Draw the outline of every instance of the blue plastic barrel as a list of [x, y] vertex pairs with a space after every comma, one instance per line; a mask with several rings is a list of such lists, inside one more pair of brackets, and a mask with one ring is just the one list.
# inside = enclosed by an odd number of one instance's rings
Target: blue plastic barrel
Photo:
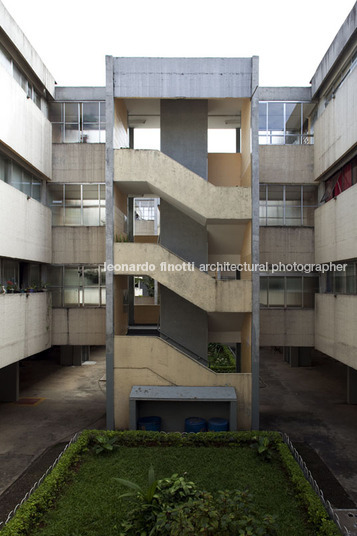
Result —
[[207, 429], [207, 424], [205, 419], [197, 417], [191, 417], [185, 419], [185, 432], [192, 433], [205, 432]]
[[138, 420], [137, 428], [138, 430], [153, 431], [161, 431], [161, 417], [155, 416], [149, 416], [147, 417], [143, 417]]
[[219, 418], [210, 418], [208, 421], [208, 431], [228, 431], [229, 429], [229, 424], [227, 419]]

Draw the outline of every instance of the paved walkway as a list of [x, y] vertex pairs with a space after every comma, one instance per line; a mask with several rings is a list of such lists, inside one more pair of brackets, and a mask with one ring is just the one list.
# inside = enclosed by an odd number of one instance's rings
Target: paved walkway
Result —
[[24, 360], [20, 369], [20, 398], [26, 397], [44, 399], [35, 405], [22, 405], [10, 403], [0, 403], [0, 494], [22, 474], [24, 470], [48, 448], [58, 443], [68, 442], [76, 432], [88, 428], [105, 428], [105, 382], [101, 381], [105, 373], [105, 348], [95, 348], [91, 353], [90, 360], [96, 364], [88, 364], [81, 367], [62, 367], [52, 359]]
[[268, 349], [262, 349], [260, 357], [261, 365], [261, 387], [260, 391], [261, 413], [261, 428], [286, 432], [293, 442], [305, 442], [316, 451], [352, 499], [357, 505], [357, 405], [346, 405], [346, 367], [340, 363], [316, 352], [313, 361], [313, 367], [292, 368], [284, 361], [281, 353]]

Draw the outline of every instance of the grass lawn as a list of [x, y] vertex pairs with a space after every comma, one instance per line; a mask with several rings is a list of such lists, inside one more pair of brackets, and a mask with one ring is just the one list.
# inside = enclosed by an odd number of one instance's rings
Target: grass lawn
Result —
[[315, 531], [308, 528], [305, 513], [295, 497], [293, 487], [281, 466], [277, 454], [271, 463], [261, 460], [255, 451], [247, 446], [199, 446], [154, 446], [132, 447], [121, 446], [112, 453], [98, 456], [87, 452], [70, 484], [65, 487], [54, 508], [46, 513], [40, 528], [33, 529], [30, 536], [118, 536], [118, 526], [122, 514], [128, 506], [128, 499], [117, 497], [128, 490], [114, 481], [112, 477], [118, 477], [130, 480], [144, 486], [146, 485], [149, 466], [153, 465], [158, 478], [168, 477], [175, 473], [188, 473], [188, 479], [194, 481], [199, 488], [214, 492], [225, 489], [249, 489], [253, 496], [257, 506], [264, 514], [271, 514], [277, 517], [276, 527], [279, 536], [314, 536]]

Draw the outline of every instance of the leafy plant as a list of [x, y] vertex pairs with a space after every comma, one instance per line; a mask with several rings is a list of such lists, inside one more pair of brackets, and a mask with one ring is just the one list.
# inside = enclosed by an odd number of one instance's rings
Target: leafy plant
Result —
[[235, 360], [233, 355], [231, 351], [228, 346], [217, 343], [210, 343], [208, 346], [208, 356], [209, 366], [213, 371], [218, 372], [235, 372], [236, 368]]
[[117, 442], [117, 438], [115, 437], [110, 437], [103, 435], [98, 435], [94, 437], [93, 442], [94, 443], [92, 447], [93, 452], [98, 455], [98, 454], [111, 452], [115, 449], [113, 448], [118, 448]]
[[271, 442], [268, 437], [260, 436], [258, 437], [253, 437], [254, 442], [255, 443], [251, 444], [251, 448], [256, 449], [257, 453], [263, 460], [267, 461], [271, 461], [272, 458], [273, 446]]
[[255, 510], [252, 499], [248, 492], [235, 490], [231, 491], [220, 491], [216, 497], [206, 491], [198, 490], [195, 484], [186, 480], [185, 475], [180, 477], [176, 474], [167, 479], [155, 480], [154, 471], [152, 466], [149, 471], [149, 486], [145, 491], [134, 483], [121, 479], [115, 479], [125, 486], [129, 487], [134, 491], [120, 496], [125, 497], [130, 496], [136, 499], [134, 505], [121, 525], [120, 536], [134, 536], [138, 535], [155, 536], [186, 536], [197, 534], [228, 536], [235, 534], [262, 536], [275, 533], [273, 525], [274, 519], [270, 516], [259, 516]]

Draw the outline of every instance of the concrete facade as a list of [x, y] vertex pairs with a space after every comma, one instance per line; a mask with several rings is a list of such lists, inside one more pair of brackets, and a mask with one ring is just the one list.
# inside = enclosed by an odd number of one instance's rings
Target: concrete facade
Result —
[[[10, 63], [0, 66], [1, 85], [4, 97], [0, 106], [0, 160], [22, 176], [11, 182], [2, 171], [0, 184], [0, 272], [6, 280], [10, 273], [34, 272], [51, 281], [58, 300], [51, 314], [51, 292], [0, 296], [0, 314], [7, 329], [0, 346], [0, 386], [10, 381], [12, 398], [18, 395], [18, 361], [54, 345], [62, 347], [62, 354], [85, 355], [87, 346], [107, 344], [107, 428], [128, 427], [129, 392], [133, 385], [233, 386], [238, 398], [237, 429], [259, 428], [259, 346], [282, 347], [293, 355], [316, 348], [348, 366], [348, 401], [357, 400], [355, 378], [357, 343], [354, 336], [356, 295], [326, 294], [321, 284], [316, 299], [295, 299], [299, 291], [299, 270], [285, 270], [275, 284], [284, 280], [284, 288], [275, 288], [271, 277], [269, 292], [284, 295], [284, 303], [265, 303], [260, 310], [260, 292], [265, 283], [257, 270], [198, 269], [200, 264], [229, 263], [266, 264], [302, 264], [351, 261], [357, 272], [356, 170], [353, 163], [357, 153], [356, 71], [355, 60], [357, 6], [352, 10], [315, 73], [310, 87], [259, 87], [259, 58], [106, 58], [106, 87], [55, 87], [54, 80], [13, 19], [0, 2], [1, 44]], [[228, 344], [237, 349], [237, 375], [216, 375], [207, 366], [207, 342]], [[207, 153], [208, 129], [235, 129], [237, 153]], [[160, 127], [160, 150], [136, 150], [135, 129]], [[328, 181], [351, 165], [348, 186], [325, 203]], [[135, 199], [154, 200], [155, 218], [135, 213]], [[149, 303], [135, 296], [147, 275], [154, 279]], [[98, 123], [98, 137], [90, 139], [83, 120], [86, 105], [93, 107], [90, 131]], [[68, 221], [51, 225], [51, 209], [55, 217], [57, 208], [69, 211]], [[33, 180], [41, 191], [38, 202], [26, 193]], [[98, 209], [97, 225], [84, 226], [84, 209], [90, 217]], [[60, 122], [65, 109], [78, 111], [77, 120]], [[97, 305], [84, 300], [86, 286], [99, 296]], [[185, 262], [195, 266], [191, 271], [161, 268]], [[153, 338], [132, 336], [137, 329], [153, 331]], [[20, 336], [16, 339], [11, 320], [20, 319]], [[106, 194], [84, 194], [89, 185], [98, 185], [98, 191]], [[61, 116], [52, 129], [54, 110]], [[104, 263], [118, 266], [104, 273]], [[77, 294], [78, 304], [66, 299]], [[265, 212], [271, 214], [259, 228]], [[99, 112], [105, 102], [106, 118]], [[260, 116], [260, 105], [264, 107], [266, 116]], [[60, 133], [68, 128], [68, 139]]]

